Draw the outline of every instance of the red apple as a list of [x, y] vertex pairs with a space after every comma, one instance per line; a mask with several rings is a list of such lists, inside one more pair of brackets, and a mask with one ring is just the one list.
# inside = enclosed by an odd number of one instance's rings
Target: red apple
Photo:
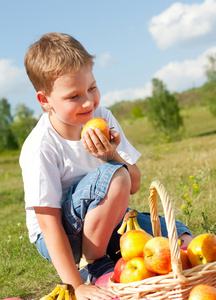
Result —
[[146, 243], [148, 241], [153, 238], [152, 236], [144, 231], [138, 230], [132, 230], [125, 232], [120, 238], [120, 246], [121, 254], [124, 260], [127, 261], [135, 257], [143, 257], [143, 250]]
[[216, 300], [216, 288], [207, 284], [199, 284], [195, 286], [194, 286], [189, 295], [189, 296], [188, 300]]
[[120, 283], [120, 276], [123, 268], [126, 262], [125, 261], [122, 257], [116, 262], [114, 269], [114, 276], [115, 282]]
[[144, 259], [146, 267], [151, 271], [160, 274], [165, 274], [169, 273], [172, 269], [171, 262], [171, 254], [170, 249], [169, 242], [168, 238], [162, 237], [154, 237], [153, 239], [149, 240], [146, 244], [144, 248]]
[[204, 233], [206, 234], [201, 234], [197, 236], [192, 240], [188, 246], [187, 251], [188, 256], [192, 266], [193, 267], [198, 265], [216, 261], [216, 235], [208, 233]]
[[180, 257], [182, 265], [182, 270], [190, 269], [191, 268], [191, 264], [188, 257], [187, 252], [181, 249], [180, 250]]
[[148, 270], [145, 265], [144, 259], [141, 257], [135, 257], [125, 263], [120, 276], [120, 283], [127, 283], [131, 282], [138, 281], [151, 277], [156, 276], [156, 274]]
[[102, 132], [106, 137], [109, 141], [111, 140], [110, 129], [107, 121], [103, 118], [97, 117], [99, 118], [94, 118], [88, 121], [83, 128], [81, 133], [81, 137], [83, 136], [85, 132], [89, 130], [90, 128], [94, 130], [97, 128], [101, 130]]

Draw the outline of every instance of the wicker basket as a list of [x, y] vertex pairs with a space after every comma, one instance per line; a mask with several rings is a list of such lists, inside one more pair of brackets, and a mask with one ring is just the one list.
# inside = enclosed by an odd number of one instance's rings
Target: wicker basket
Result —
[[180, 250], [175, 222], [174, 211], [169, 196], [164, 187], [159, 181], [153, 181], [150, 187], [150, 195], [149, 200], [151, 219], [152, 226], [154, 237], [161, 236], [160, 222], [158, 217], [157, 194], [159, 194], [163, 207], [168, 234], [171, 252], [172, 266], [173, 271], [166, 275], [161, 275], [148, 278], [144, 280], [125, 284], [115, 283], [113, 276], [109, 278], [108, 285], [109, 289], [122, 299], [153, 299], [157, 300], [168, 299], [179, 299], [184, 300], [188, 299], [189, 294], [192, 288], [197, 284], [204, 283], [216, 287], [216, 262], [209, 263], [197, 266], [187, 270], [182, 271], [180, 256]]

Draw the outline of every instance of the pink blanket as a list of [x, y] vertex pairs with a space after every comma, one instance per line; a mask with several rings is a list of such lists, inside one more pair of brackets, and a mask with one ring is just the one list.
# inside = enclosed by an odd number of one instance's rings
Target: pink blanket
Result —
[[[106, 274], [91, 282], [92, 285], [102, 286], [107, 287], [108, 280], [109, 278], [113, 273], [113, 272]], [[119, 300], [119, 298], [117, 297], [114, 299]]]

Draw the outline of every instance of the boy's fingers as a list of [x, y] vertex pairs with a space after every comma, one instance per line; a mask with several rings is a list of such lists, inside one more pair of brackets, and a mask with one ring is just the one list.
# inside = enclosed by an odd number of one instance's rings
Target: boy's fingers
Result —
[[119, 145], [119, 144], [121, 140], [121, 138], [119, 132], [112, 130], [111, 129], [111, 133], [110, 131], [112, 137], [114, 138], [111, 140], [111, 145], [113, 142], [117, 145]]
[[97, 297], [99, 298], [97, 299], [113, 299], [117, 297], [105, 287], [95, 286], [96, 288], [92, 294], [93, 295]]
[[[92, 285], [85, 285], [85, 287], [80, 286], [79, 291], [77, 291], [77, 296], [83, 299], [100, 300], [107, 300], [116, 298], [116, 296], [105, 287], [98, 286]], [[80, 293], [81, 291], [81, 295]]]

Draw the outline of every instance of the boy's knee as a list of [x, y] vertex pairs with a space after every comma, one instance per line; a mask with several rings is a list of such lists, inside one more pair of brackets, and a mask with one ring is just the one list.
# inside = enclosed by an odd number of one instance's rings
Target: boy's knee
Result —
[[117, 175], [120, 176], [121, 176], [127, 180], [128, 179], [130, 179], [130, 177], [128, 169], [127, 169], [124, 165], [120, 167], [116, 172]]
[[123, 166], [119, 168], [115, 173], [113, 177], [114, 181], [120, 186], [124, 187], [126, 189], [128, 188], [130, 191], [131, 181], [130, 176], [128, 171], [126, 167]]

